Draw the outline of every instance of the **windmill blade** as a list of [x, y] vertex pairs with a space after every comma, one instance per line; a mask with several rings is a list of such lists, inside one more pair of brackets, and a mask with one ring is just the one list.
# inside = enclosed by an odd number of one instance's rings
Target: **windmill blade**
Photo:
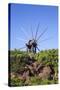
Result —
[[40, 53], [40, 50], [37, 46], [37, 49]]
[[[41, 40], [40, 44], [36, 44], [39, 46], [42, 46], [41, 42], [48, 41], [54, 38], [52, 36], [51, 38], [47, 38], [43, 40]], [[45, 44], [44, 45], [45, 47]]]
[[37, 42], [43, 34], [47, 31], [47, 28], [44, 29], [44, 30], [37, 39]]
[[47, 38], [45, 39], [40, 41], [40, 43], [46, 41], [53, 39], [53, 37], [49, 37], [51, 38]]
[[21, 29], [22, 33], [23, 32], [25, 37], [28, 38], [28, 34], [26, 33], [24, 28], [22, 26]]
[[15, 38], [21, 41], [25, 42], [27, 41], [21, 38]]
[[32, 39], [34, 39], [32, 27], [31, 25], [31, 31]]
[[40, 23], [39, 23], [36, 30], [35, 39], [36, 40], [39, 28]]
[[22, 49], [26, 48], [26, 46], [25, 46], [23, 47], [19, 48]]

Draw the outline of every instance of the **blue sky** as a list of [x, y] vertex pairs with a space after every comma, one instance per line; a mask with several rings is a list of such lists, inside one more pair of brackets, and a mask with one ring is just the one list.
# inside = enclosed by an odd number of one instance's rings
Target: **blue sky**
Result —
[[[25, 46], [25, 43], [28, 42], [29, 38], [30, 40], [32, 36], [31, 29], [31, 27], [34, 35], [35, 36], [38, 24], [39, 24], [39, 28], [37, 37], [38, 39], [38, 37], [45, 29], [46, 27], [47, 29], [47, 30], [41, 37], [38, 42], [38, 46], [40, 50], [48, 49], [57, 48], [58, 48], [58, 7], [56, 6], [49, 6], [39, 5], [35, 5], [19, 4], [11, 4], [10, 9], [11, 9], [10, 16], [11, 21], [10, 24], [10, 32], [8, 33], [12, 33], [10, 35], [10, 48], [12, 49], [16, 49], [14, 48], [18, 49]], [[41, 41], [46, 39], [50, 39], [49, 40], [43, 41]]]

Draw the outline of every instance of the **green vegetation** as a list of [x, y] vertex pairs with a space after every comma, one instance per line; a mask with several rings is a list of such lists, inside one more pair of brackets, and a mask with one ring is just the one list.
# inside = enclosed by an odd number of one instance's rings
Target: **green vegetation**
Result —
[[41, 51], [40, 52], [35, 54], [31, 53], [29, 53], [21, 51], [14, 49], [16, 50], [10, 51], [10, 73], [8, 73], [12, 76], [8, 78], [10, 78], [10, 85], [13, 86], [23, 86], [34, 85], [38, 85], [53, 84], [57, 84], [58, 82], [58, 49], [47, 50]]

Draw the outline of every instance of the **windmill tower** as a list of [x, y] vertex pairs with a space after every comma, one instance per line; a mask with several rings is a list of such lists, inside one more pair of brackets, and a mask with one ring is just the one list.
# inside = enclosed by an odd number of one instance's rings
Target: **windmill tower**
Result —
[[27, 44], [26, 42], [27, 52], [31, 52], [36, 53], [37, 44], [35, 40], [33, 39], [31, 40], [29, 40]]

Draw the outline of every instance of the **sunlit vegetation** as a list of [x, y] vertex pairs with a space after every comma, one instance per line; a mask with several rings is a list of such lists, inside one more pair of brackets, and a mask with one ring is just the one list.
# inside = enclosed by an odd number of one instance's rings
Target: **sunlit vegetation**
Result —
[[29, 53], [18, 50], [15, 49], [15, 50], [10, 51], [10, 74], [9, 72], [10, 76], [9, 78], [10, 82], [10, 86], [23, 86], [38, 85], [53, 84], [57, 84], [58, 82], [58, 49], [47, 50], [41, 51], [40, 52], [35, 54], [31, 53]]

